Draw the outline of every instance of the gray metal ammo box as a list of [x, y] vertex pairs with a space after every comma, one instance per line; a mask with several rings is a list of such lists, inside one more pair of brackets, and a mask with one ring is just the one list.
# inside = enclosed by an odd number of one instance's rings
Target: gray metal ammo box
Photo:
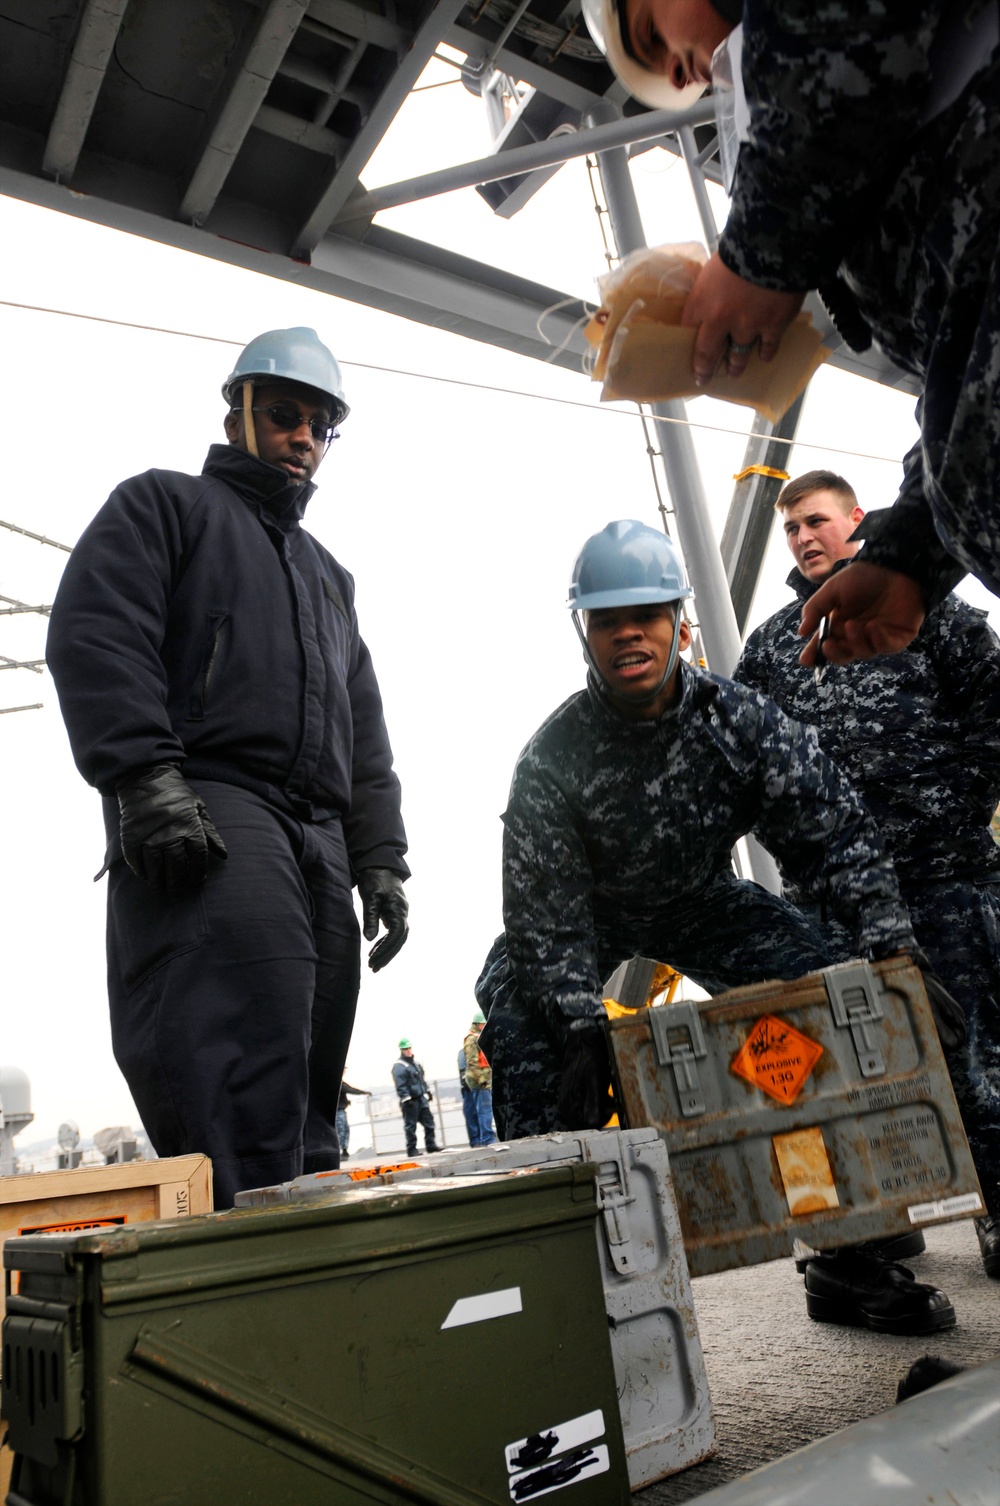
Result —
[[[764, 983], [730, 991], [709, 1000], [645, 1008], [608, 1024], [618, 1095], [628, 1125], [655, 1125], [667, 1143], [689, 1266], [694, 1276], [789, 1254], [795, 1237], [820, 1250], [886, 1237], [910, 1228], [983, 1212], [981, 1193], [921, 975], [905, 957], [874, 964], [851, 962], [787, 982]], [[619, 1002], [637, 1002], [657, 963], [638, 957], [615, 977]]]
[[[592, 1163], [596, 1168], [599, 1209], [597, 1236], [631, 1489], [636, 1490], [696, 1463], [714, 1453], [714, 1431], [707, 1380], [665, 1144], [654, 1128], [555, 1134], [431, 1156], [417, 1168], [376, 1173], [375, 1182], [393, 1186], [415, 1178], [467, 1177], [554, 1164]], [[239, 1206], [262, 1206], [327, 1197], [341, 1178], [321, 1172], [278, 1186], [236, 1195]], [[358, 1175], [354, 1166], [344, 1177]]]
[[85, 1235], [32, 1236], [8, 1241], [3, 1252], [11, 1290], [4, 1327], [3, 1408], [15, 1454], [11, 1506], [225, 1506], [240, 1502], [285, 1506], [414, 1502], [448, 1506], [524, 1502], [572, 1485], [574, 1506], [628, 1502], [629, 1489], [595, 1238], [595, 1172], [578, 1165], [511, 1177], [443, 1180], [332, 1197], [321, 1203], [246, 1210]]

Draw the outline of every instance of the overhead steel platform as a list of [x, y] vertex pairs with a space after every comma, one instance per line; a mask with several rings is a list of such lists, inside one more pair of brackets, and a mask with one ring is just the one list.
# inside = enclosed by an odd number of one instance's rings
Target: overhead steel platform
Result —
[[[623, 253], [645, 243], [628, 169], [629, 154], [661, 149], [683, 158], [709, 247], [717, 234], [705, 183], [720, 180], [712, 102], [704, 98], [684, 114], [648, 111], [621, 89], [586, 30], [577, 0], [45, 0], [0, 0], [0, 192], [578, 371], [587, 348], [578, 327], [583, 304], [558, 290], [379, 225], [379, 211], [474, 185], [492, 213], [509, 218], [571, 157], [595, 157], [618, 250]], [[680, 541], [697, 596], [703, 649], [711, 666], [728, 674], [735, 663], [771, 527], [777, 481], [752, 470], [780, 462], [794, 433], [800, 404], [786, 418], [779, 434], [757, 422], [747, 442], [748, 479], [738, 481], [720, 553], [709, 525], [698, 467], [681, 403], [654, 405], [653, 417]], [[427, 65], [442, 49], [487, 113], [494, 151], [478, 161], [434, 164], [419, 178], [369, 189], [364, 170]], [[914, 384], [874, 351], [859, 357], [843, 345], [817, 299], [810, 305], [837, 367], [910, 392]]]
[[[669, 114], [652, 114], [624, 94], [586, 31], [574, 0], [168, 0], [0, 0], [0, 189], [7, 194], [273, 275], [531, 356], [552, 360], [534, 325], [563, 293], [370, 223], [376, 210], [475, 182], [496, 213], [513, 214], [565, 159], [610, 144], [681, 151]], [[361, 179], [367, 164], [426, 65], [442, 43], [466, 56], [462, 79], [482, 99], [494, 126], [495, 156], [477, 164], [453, 164], [421, 180], [368, 194]], [[687, 165], [694, 175], [718, 181], [710, 103], [689, 114], [696, 151]], [[832, 363], [905, 389], [907, 380], [876, 355], [860, 358], [838, 345]], [[621, 108], [616, 129], [580, 130], [581, 117], [607, 99]], [[495, 85], [505, 77], [528, 86], [519, 108], [502, 115]], [[549, 318], [554, 344], [569, 334], [580, 310], [569, 306]], [[578, 337], [555, 359], [578, 371], [583, 345]]]

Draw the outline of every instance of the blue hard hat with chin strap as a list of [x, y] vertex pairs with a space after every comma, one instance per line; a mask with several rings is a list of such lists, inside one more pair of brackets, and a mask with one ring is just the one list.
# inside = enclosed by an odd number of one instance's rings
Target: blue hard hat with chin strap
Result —
[[341, 423], [350, 411], [342, 389], [340, 368], [333, 354], [320, 340], [315, 330], [307, 327], [295, 327], [287, 329], [268, 331], [252, 339], [240, 354], [233, 370], [222, 386], [222, 396], [232, 404], [244, 380], [290, 380], [315, 389], [330, 397], [333, 408], [330, 419], [335, 423]]
[[222, 386], [222, 395], [231, 408], [242, 408], [248, 446], [251, 454], [258, 454], [251, 412], [253, 382], [288, 380], [317, 390], [329, 398], [331, 406], [331, 421], [335, 425], [342, 423], [350, 411], [343, 392], [339, 365], [332, 353], [320, 340], [315, 330], [307, 326], [264, 332], [251, 340], [238, 357], [235, 367]]
[[[567, 603], [588, 664], [597, 677], [601, 678], [588, 646], [580, 618], [583, 611], [679, 602], [692, 595], [679, 554], [671, 540], [662, 531], [632, 519], [614, 521], [587, 540], [573, 567]], [[679, 651], [679, 633], [675, 631], [667, 666], [660, 684], [642, 700], [656, 699], [674, 671]]]
[[671, 540], [661, 531], [635, 520], [625, 519], [612, 522], [588, 539], [577, 558], [572, 573], [567, 604], [573, 612], [609, 607], [677, 601], [691, 596], [680, 557]]

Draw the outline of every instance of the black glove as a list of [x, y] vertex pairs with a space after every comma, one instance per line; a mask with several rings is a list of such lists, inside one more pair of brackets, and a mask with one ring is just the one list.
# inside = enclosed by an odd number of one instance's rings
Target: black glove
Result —
[[133, 873], [170, 898], [202, 884], [206, 876], [209, 855], [226, 860], [227, 850], [208, 814], [204, 803], [186, 782], [176, 765], [156, 765], [117, 785], [117, 792], [121, 814], [120, 831], [123, 855]]
[[389, 869], [373, 867], [360, 870], [357, 877], [357, 885], [363, 908], [363, 936], [370, 942], [377, 936], [380, 920], [385, 926], [387, 933], [369, 952], [369, 967], [377, 972], [395, 957], [408, 937], [408, 903], [403, 890], [403, 881], [397, 873]]
[[571, 1130], [597, 1129], [605, 1125], [614, 1111], [614, 1102], [609, 1096], [611, 1085], [610, 1057], [602, 1024], [598, 1019], [580, 1019], [573, 1022], [566, 1034], [557, 1110], [560, 1120]]
[[924, 951], [918, 947], [913, 953], [913, 960], [921, 971], [932, 1013], [944, 1053], [955, 1052], [965, 1045], [968, 1037], [965, 1013], [961, 1005], [947, 989]]

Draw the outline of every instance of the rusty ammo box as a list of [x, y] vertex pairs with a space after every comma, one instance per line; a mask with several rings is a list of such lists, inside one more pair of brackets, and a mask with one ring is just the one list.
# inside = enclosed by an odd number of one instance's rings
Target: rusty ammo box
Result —
[[[849, 962], [788, 982], [769, 982], [729, 991], [705, 1001], [644, 1008], [608, 1024], [618, 1097], [626, 1124], [656, 1126], [667, 1144], [689, 1266], [693, 1276], [788, 1255], [795, 1237], [821, 1250], [892, 1236], [903, 1230], [983, 1212], [980, 1188], [920, 972], [902, 956], [874, 964]], [[660, 964], [638, 957], [618, 971], [605, 990], [622, 1004], [645, 1004]]]

